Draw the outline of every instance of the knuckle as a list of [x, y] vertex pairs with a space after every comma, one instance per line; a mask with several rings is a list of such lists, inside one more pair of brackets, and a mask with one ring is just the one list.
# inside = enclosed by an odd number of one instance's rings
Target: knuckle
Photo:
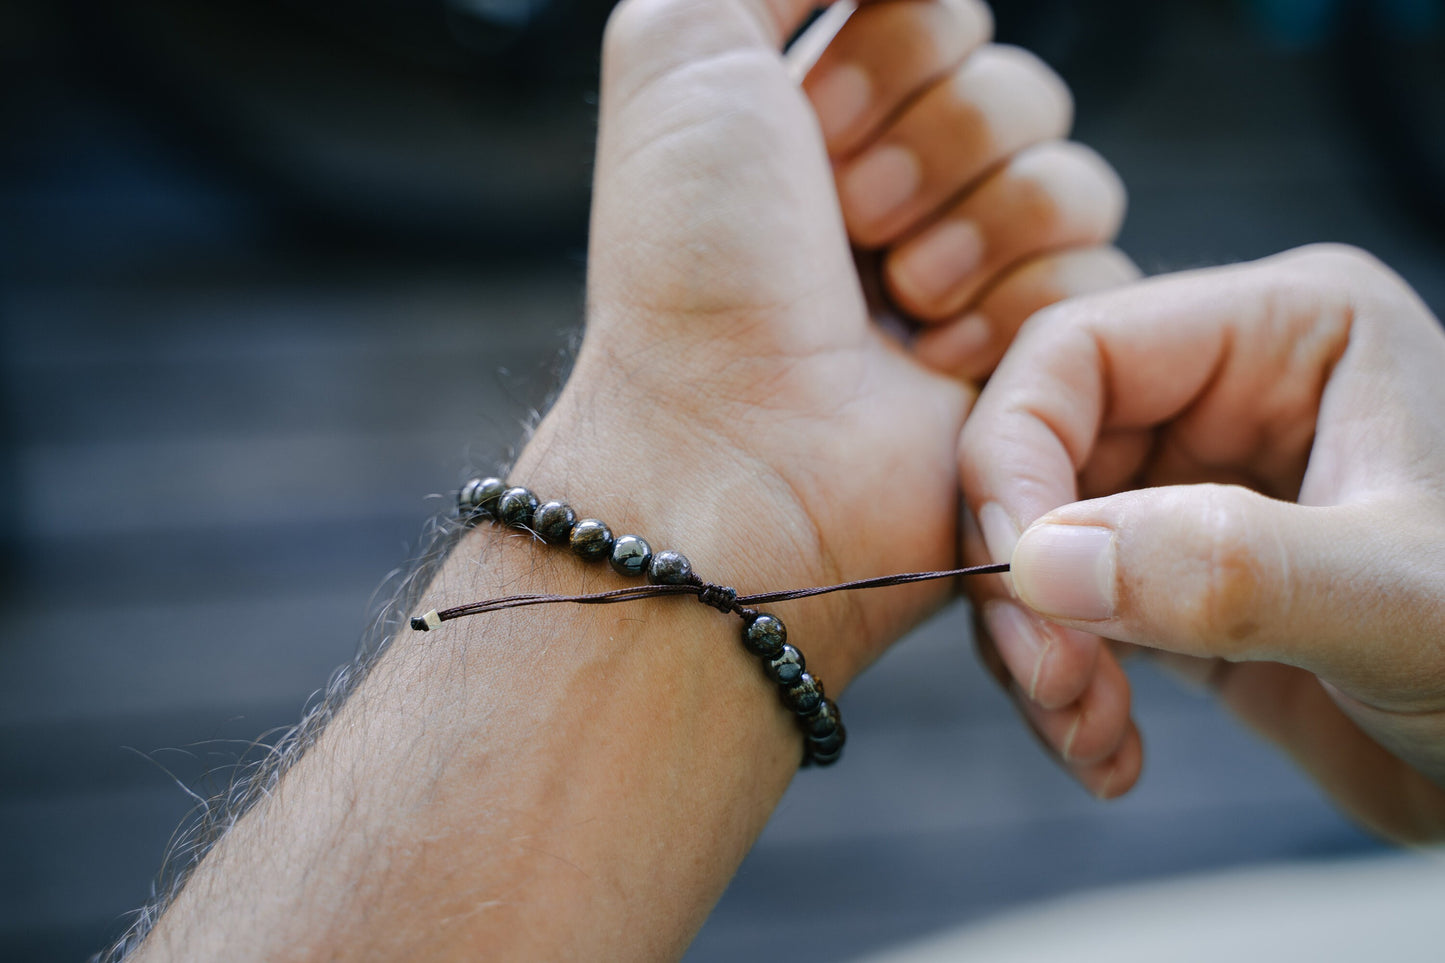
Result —
[[1196, 520], [1199, 543], [1190, 564], [1196, 569], [1185, 581], [1187, 587], [1178, 598], [1181, 628], [1192, 637], [1202, 652], [1227, 658], [1247, 648], [1262, 628], [1265, 588], [1273, 582], [1258, 546], [1261, 533], [1257, 530], [1256, 513], [1250, 511], [1251, 492], [1237, 486], [1204, 485], [1200, 515]]
[[1286, 257], [1313, 271], [1329, 276], [1336, 276], [1342, 273], [1348, 276], [1357, 276], [1361, 274], [1393, 274], [1379, 259], [1364, 249], [1349, 244], [1329, 242], [1306, 245], [1287, 252]]

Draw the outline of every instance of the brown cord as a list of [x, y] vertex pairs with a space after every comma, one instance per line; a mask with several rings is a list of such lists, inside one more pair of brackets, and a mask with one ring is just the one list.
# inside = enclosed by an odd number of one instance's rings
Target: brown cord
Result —
[[1010, 570], [1007, 562], [958, 569], [900, 574], [856, 580], [833, 585], [780, 591], [741, 596], [733, 588], [704, 581], [694, 574], [689, 581], [679, 584], [642, 585], [583, 595], [552, 595], [538, 594], [516, 595], [471, 603], [413, 618], [410, 623], [413, 629], [427, 631], [436, 623], [499, 610], [551, 603], [606, 604], [669, 596], [695, 596], [700, 601], [725, 613], [734, 613], [746, 619], [756, 614], [749, 606], [799, 599], [841, 591], [885, 587], [961, 576], [1001, 574]]

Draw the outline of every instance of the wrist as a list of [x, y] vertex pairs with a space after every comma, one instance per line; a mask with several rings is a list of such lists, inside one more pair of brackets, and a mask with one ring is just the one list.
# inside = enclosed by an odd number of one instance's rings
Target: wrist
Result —
[[[745, 447], [709, 428], [706, 419], [657, 412], [637, 427], [639, 419], [619, 416], [614, 405], [605, 420], [594, 415], [600, 408], [565, 395], [535, 432], [510, 473], [510, 483], [528, 487], [541, 498], [565, 501], [582, 517], [601, 518], [615, 535], [632, 534], [644, 538], [654, 551], [673, 550], [685, 554], [700, 578], [748, 593], [835, 583], [846, 579], [829, 555], [824, 535], [783, 470], [758, 462]], [[844, 594], [788, 602], [777, 612], [808, 657], [809, 671], [825, 681], [830, 694], [836, 696], [871, 657], [867, 654], [877, 645], [858, 611], [857, 598]], [[613, 577], [604, 564], [605, 578], [574, 570], [572, 583], [537, 589], [547, 592], [599, 591], [636, 582]], [[736, 621], [676, 598], [661, 603], [698, 609], [713, 622], [708, 631], [736, 639]]]

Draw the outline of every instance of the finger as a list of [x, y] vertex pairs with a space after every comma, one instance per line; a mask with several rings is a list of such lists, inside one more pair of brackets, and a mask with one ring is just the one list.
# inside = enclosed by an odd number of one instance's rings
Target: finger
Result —
[[1099, 799], [1114, 799], [1127, 793], [1137, 782], [1142, 770], [1143, 760], [1143, 746], [1137, 726], [1131, 720], [1127, 725], [1121, 745], [1112, 756], [1100, 762], [1069, 767], [1074, 777], [1089, 791]]
[[1024, 604], [1049, 618], [1115, 638], [1192, 656], [1287, 663], [1329, 678], [1379, 707], [1407, 713], [1441, 709], [1432, 687], [1418, 682], [1438, 672], [1438, 647], [1422, 639], [1422, 625], [1438, 625], [1445, 614], [1435, 575], [1418, 564], [1439, 536], [1424, 511], [1402, 505], [1393, 511], [1376, 502], [1318, 508], [1283, 502], [1237, 486], [1197, 485], [1138, 490], [1069, 505], [1045, 515], [1021, 535], [1012, 555], [1013, 587]]
[[1026, 147], [1066, 135], [1072, 119], [1072, 100], [1066, 85], [1036, 57], [1018, 48], [993, 45], [981, 48], [956, 71], [920, 95], [865, 151], [838, 167], [838, 191], [847, 228], [856, 245], [876, 248], [895, 240], [1001, 162]]
[[875, 135], [881, 126], [920, 90], [952, 71], [992, 35], [992, 17], [987, 6], [975, 0], [896, 0], [863, 5], [849, 17], [806, 75], [802, 85], [813, 104], [830, 154], [838, 159], [857, 150]]
[[794, 34], [818, 4], [813, 0], [719, 0], [701, 5], [680, 0], [624, 0], [613, 9], [606, 26], [603, 45], [604, 87], [616, 99], [625, 99], [640, 85], [650, 83], [676, 69], [737, 51], [756, 50], [779, 54], [785, 41]]
[[914, 355], [928, 367], [966, 380], [979, 381], [989, 377], [1028, 316], [1063, 299], [1106, 290], [1138, 279], [1139, 270], [1127, 256], [1114, 247], [1093, 247], [1042, 255], [1011, 270], [984, 292], [978, 306], [964, 316], [925, 328], [913, 342]]
[[1100, 658], [1099, 640], [1095, 635], [1047, 623], [1009, 599], [995, 598], [983, 603], [981, 609], [984, 625], [1001, 662], [1029, 700], [1049, 709], [1060, 709], [1075, 703], [1091, 684]]
[[1112, 656], [1103, 655], [1088, 686], [1075, 703], [1058, 709], [1046, 709], [1027, 697], [1019, 698], [1020, 707], [1041, 737], [1066, 765], [1075, 768], [1091, 767], [1112, 757], [1123, 744], [1130, 722], [1130, 686], [1124, 673]]
[[[1076, 475], [1090, 463], [1099, 434], [1109, 430], [1152, 430], [1167, 424], [1171, 440], [1193, 451], [1199, 463], [1271, 463], [1281, 474], [1298, 470], [1309, 450], [1323, 383], [1348, 342], [1352, 312], [1350, 298], [1338, 296], [1322, 273], [1298, 269], [1298, 258], [1281, 257], [1244, 266], [1174, 275], [1064, 302], [1032, 316], [995, 372], [960, 437], [959, 454], [963, 488], [975, 512], [990, 503], [1019, 530], [1046, 511], [1076, 499]], [[1005, 547], [988, 541], [994, 559], [1006, 561]]]
[[[712, 322], [778, 320], [779, 324], [752, 325], [736, 339], [754, 338], [747, 351], [801, 353], [826, 349], [858, 334], [867, 323], [848, 244], [839, 226], [836, 192], [811, 108], [779, 55], [779, 47], [814, 5], [804, 0], [625, 0], [611, 14], [604, 43], [602, 99], [588, 274], [589, 323], [594, 331], [689, 319]], [[816, 311], [790, 310], [806, 294]]]
[[1125, 206], [1125, 188], [1113, 169], [1095, 152], [1079, 143], [1051, 141], [1020, 152], [925, 228], [890, 251], [885, 261], [885, 277], [891, 297], [906, 313], [920, 320], [936, 322], [951, 318], [973, 306], [988, 286], [1012, 269], [1049, 252], [1092, 247], [1112, 241], [1122, 223]]

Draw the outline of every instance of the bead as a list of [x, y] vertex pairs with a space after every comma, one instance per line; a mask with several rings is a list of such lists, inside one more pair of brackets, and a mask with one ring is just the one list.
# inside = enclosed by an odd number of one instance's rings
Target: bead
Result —
[[824, 738], [841, 726], [840, 715], [835, 704], [831, 700], [825, 699], [813, 713], [799, 720], [805, 734], [813, 738]]
[[576, 521], [576, 513], [570, 506], [558, 501], [549, 501], [537, 508], [533, 515], [532, 528], [545, 542], [556, 544], [567, 542]]
[[822, 753], [814, 751], [810, 751], [807, 758], [809, 763], [820, 767], [824, 767], [832, 765], [840, 759], [842, 751], [840, 747], [832, 753]]
[[822, 684], [808, 673], [804, 672], [795, 683], [783, 690], [784, 701], [792, 710], [802, 716], [812, 715], [823, 701], [824, 695]]
[[786, 625], [781, 620], [769, 614], [763, 613], [758, 615], [743, 628], [743, 640], [745, 645], [753, 654], [769, 658], [775, 657], [782, 649], [787, 637]]
[[799, 681], [805, 670], [805, 661], [801, 651], [789, 644], [784, 644], [778, 654], [764, 663], [767, 673], [772, 680], [782, 685], [792, 685]]
[[846, 730], [840, 725], [830, 734], [820, 738], [808, 737], [808, 744], [810, 752], [815, 755], [821, 754], [825, 755], [834, 754], [841, 750], [846, 740]]
[[614, 570], [622, 575], [635, 576], [643, 574], [646, 570], [652, 555], [652, 550], [646, 541], [636, 535], [624, 535], [616, 538], [612, 546], [610, 562]]
[[679, 552], [667, 550], [654, 554], [648, 566], [648, 581], [653, 584], [675, 585], [687, 582], [693, 574], [690, 561]]
[[463, 486], [458, 496], [458, 509], [460, 517], [467, 520], [474, 520], [480, 517], [493, 517], [497, 502], [501, 495], [507, 488], [506, 482], [499, 478], [489, 477], [482, 479], [473, 479]]
[[535, 511], [538, 505], [538, 498], [529, 490], [522, 487], [514, 487], [506, 490], [499, 498], [495, 514], [500, 521], [511, 527], [524, 528], [530, 525]]
[[590, 518], [577, 521], [571, 531], [569, 539], [571, 549], [576, 556], [588, 561], [596, 561], [608, 555], [613, 545], [613, 536], [609, 528], [600, 520]]

